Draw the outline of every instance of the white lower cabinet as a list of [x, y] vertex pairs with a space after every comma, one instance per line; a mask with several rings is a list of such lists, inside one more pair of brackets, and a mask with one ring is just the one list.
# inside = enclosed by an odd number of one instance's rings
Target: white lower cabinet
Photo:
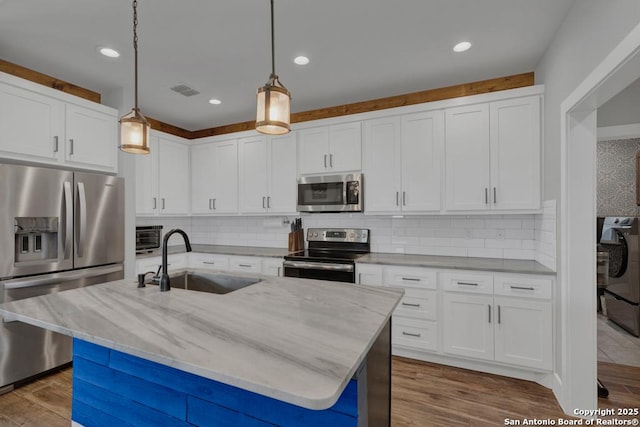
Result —
[[[495, 276], [489, 286], [487, 275], [481, 275], [476, 279], [467, 276], [462, 280], [454, 278], [458, 273], [443, 273], [441, 277], [444, 283], [443, 307], [444, 339], [444, 352], [476, 359], [492, 360], [513, 365], [542, 370], [551, 370], [553, 366], [553, 350], [552, 346], [553, 326], [551, 295], [552, 280], [523, 276]], [[482, 292], [477, 292], [483, 283]], [[466, 283], [461, 286], [458, 282]]]
[[277, 277], [282, 277], [284, 273], [283, 268], [283, 258], [263, 258], [261, 263], [262, 267], [261, 273], [265, 275]]
[[214, 270], [229, 271], [229, 256], [221, 254], [192, 253], [191, 253], [189, 255], [189, 267], [194, 268], [210, 269]]
[[[284, 258], [270, 257], [248, 256], [237, 256], [222, 254], [214, 254], [191, 252], [192, 253], [173, 254], [168, 256], [168, 264], [169, 270], [180, 268], [188, 268], [220, 271], [223, 272], [240, 272], [259, 273], [265, 275], [279, 277], [283, 275], [282, 263]], [[152, 271], [157, 272], [161, 262], [161, 256], [155, 256], [153, 257], [147, 257], [136, 260], [136, 274], [139, 274]]]

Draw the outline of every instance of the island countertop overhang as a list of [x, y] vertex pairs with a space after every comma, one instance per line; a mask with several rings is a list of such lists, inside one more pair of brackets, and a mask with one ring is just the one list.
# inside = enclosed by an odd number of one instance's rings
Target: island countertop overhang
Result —
[[217, 295], [178, 289], [162, 293], [154, 286], [138, 289], [131, 280], [122, 280], [0, 305], [0, 313], [6, 321], [22, 321], [195, 374], [310, 409], [326, 409], [334, 403], [364, 359], [402, 297], [402, 290], [302, 279], [263, 277], [261, 282], [225, 295]]

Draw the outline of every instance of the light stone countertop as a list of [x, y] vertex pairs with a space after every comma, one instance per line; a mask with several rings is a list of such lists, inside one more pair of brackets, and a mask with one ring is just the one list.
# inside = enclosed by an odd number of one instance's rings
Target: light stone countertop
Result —
[[555, 275], [554, 271], [533, 260], [519, 260], [488, 258], [464, 257], [419, 255], [403, 254], [379, 253], [370, 253], [357, 259], [355, 263], [368, 264], [374, 264], [421, 267], [445, 269], [451, 269], [474, 270], [496, 272], [530, 274]]
[[289, 278], [264, 277], [261, 282], [224, 295], [219, 295], [173, 288], [168, 292], [160, 292], [155, 285], [137, 289], [132, 280], [121, 280], [8, 303], [0, 305], [0, 313], [6, 321], [22, 321], [227, 384], [310, 409], [326, 409], [334, 404], [362, 362], [401, 298], [403, 291], [335, 282]]
[[[246, 256], [270, 257], [281, 258], [291, 253], [285, 248], [257, 247], [222, 245], [213, 245], [193, 244], [192, 247], [193, 252], [201, 253], [229, 255]], [[159, 248], [147, 253], [137, 254], [135, 258], [140, 259], [148, 257], [161, 256], [163, 251]], [[185, 245], [174, 245], [168, 247], [168, 254], [185, 253]]]

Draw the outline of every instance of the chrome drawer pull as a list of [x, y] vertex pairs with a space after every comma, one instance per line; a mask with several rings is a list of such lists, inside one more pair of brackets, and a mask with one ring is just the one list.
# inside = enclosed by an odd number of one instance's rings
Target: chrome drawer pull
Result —
[[478, 283], [468, 282], [459, 282], [458, 280], [457, 284], [459, 285], [474, 286], [478, 286]]
[[412, 278], [402, 277], [403, 282], [404, 281], [408, 281], [419, 282], [422, 280], [419, 278]]
[[250, 268], [252, 267], [252, 265], [246, 264], [239, 264], [239, 267]]
[[402, 334], [405, 336], [409, 336], [418, 338], [421, 337], [421, 334], [410, 333], [405, 331], [402, 331]]
[[203, 261], [202, 263], [204, 264], [215, 265], [215, 262], [213, 261]]
[[529, 287], [515, 286], [511, 285], [510, 287], [511, 289], [522, 290], [534, 291], [535, 290], [534, 287]]
[[417, 308], [421, 306], [420, 304], [410, 303], [402, 302], [403, 307], [404, 306], [417, 307]]

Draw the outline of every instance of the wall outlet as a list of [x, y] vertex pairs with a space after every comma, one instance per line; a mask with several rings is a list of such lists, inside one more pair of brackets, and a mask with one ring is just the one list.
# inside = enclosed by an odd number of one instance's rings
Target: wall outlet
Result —
[[501, 229], [500, 229], [496, 231], [496, 238], [500, 240], [503, 240], [505, 237], [505, 231]]

